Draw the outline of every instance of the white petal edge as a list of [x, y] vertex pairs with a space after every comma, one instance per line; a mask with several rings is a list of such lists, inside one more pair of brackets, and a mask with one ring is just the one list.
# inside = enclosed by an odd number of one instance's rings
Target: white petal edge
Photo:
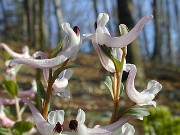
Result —
[[108, 34], [104, 33], [100, 33], [103, 31], [96, 31], [98, 32], [97, 34], [98, 44], [99, 42], [102, 46], [104, 44], [109, 47], [119, 47], [121, 48], [126, 46], [136, 39], [139, 34], [141, 31], [141, 30], [146, 23], [154, 17], [151, 15], [147, 15], [149, 16], [146, 16], [141, 19], [140, 20], [131, 31], [124, 35], [119, 37], [112, 37]]

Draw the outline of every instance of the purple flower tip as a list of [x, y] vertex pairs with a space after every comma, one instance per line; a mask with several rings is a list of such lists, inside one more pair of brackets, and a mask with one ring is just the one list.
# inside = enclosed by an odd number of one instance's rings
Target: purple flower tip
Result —
[[60, 124], [60, 122], [57, 122], [57, 123], [53, 130], [56, 134], [57, 131], [57, 133], [61, 133], [63, 130], [63, 125]]
[[71, 120], [69, 124], [69, 128], [72, 130], [77, 131], [78, 123], [78, 121], [76, 120]]
[[97, 28], [97, 21], [95, 21], [94, 26], [95, 31]]
[[76, 25], [73, 29], [73, 30], [76, 34], [78, 37], [80, 34], [80, 30]]

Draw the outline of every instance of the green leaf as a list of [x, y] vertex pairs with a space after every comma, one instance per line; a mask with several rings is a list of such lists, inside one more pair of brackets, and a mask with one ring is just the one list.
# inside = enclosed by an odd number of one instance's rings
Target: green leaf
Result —
[[117, 71], [118, 72], [122, 71], [122, 69], [123, 67], [121, 62], [113, 56], [113, 53], [111, 49], [105, 45], [100, 45], [100, 47], [102, 50], [113, 62]]
[[55, 80], [61, 72], [67, 69], [71, 68], [82, 67], [79, 65], [68, 65], [70, 66], [61, 67], [54, 71], [52, 79], [53, 83]]
[[7, 128], [1, 127], [0, 128], [0, 135], [9, 135], [9, 132]]
[[124, 91], [124, 85], [121, 81], [120, 93], [120, 96]]
[[62, 49], [63, 41], [66, 39], [64, 38], [62, 39], [61, 39], [59, 43], [58, 43], [56, 48], [55, 48], [51, 54], [51, 56], [52, 58], [57, 56], [58, 54]]
[[129, 115], [140, 116], [144, 117], [142, 116], [146, 116], [150, 115], [149, 111], [145, 108], [135, 107], [137, 108], [133, 108], [129, 110], [130, 111], [125, 114]]
[[11, 80], [6, 80], [2, 82], [2, 84], [3, 88], [7, 91], [9, 95], [13, 97], [16, 96], [17, 96], [18, 89], [18, 85], [13, 81]]
[[9, 60], [11, 58], [10, 54], [6, 51], [3, 51], [3, 53], [5, 61]]
[[13, 131], [17, 133], [16, 134], [22, 135], [22, 133], [30, 131], [33, 126], [34, 125], [30, 122], [24, 121], [19, 121], [21, 122], [16, 122], [12, 128]]
[[114, 97], [112, 85], [112, 80], [113, 80], [111, 76], [106, 76], [106, 78], [104, 82], [106, 86], [107, 86], [110, 91], [112, 97], [114, 100]]
[[43, 103], [44, 99], [45, 101], [46, 95], [46, 90], [45, 92], [44, 87], [41, 81], [37, 80], [37, 91], [38, 95]]

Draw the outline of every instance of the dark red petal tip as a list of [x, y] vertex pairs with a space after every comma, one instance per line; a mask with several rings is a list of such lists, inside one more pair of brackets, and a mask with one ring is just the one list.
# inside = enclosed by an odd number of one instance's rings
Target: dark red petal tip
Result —
[[76, 120], [71, 120], [69, 124], [69, 128], [72, 130], [77, 131], [78, 123], [78, 121]]
[[53, 130], [56, 134], [57, 131], [57, 133], [61, 133], [63, 130], [63, 125], [62, 125], [58, 122], [54, 128]]
[[96, 31], [97, 27], [97, 20], [94, 24], [94, 28]]
[[73, 30], [76, 34], [77, 35], [79, 36], [80, 34], [80, 30], [76, 25], [73, 29]]

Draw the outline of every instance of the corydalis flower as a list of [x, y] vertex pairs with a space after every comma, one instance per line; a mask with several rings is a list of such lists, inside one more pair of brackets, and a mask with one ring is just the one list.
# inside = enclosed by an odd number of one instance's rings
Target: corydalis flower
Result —
[[128, 122], [130, 120], [135, 119], [139, 119], [139, 117], [135, 116], [129, 116], [125, 118], [123, 118], [116, 122], [107, 126], [101, 127], [91, 128], [87, 128], [84, 123], [85, 121], [85, 114], [83, 110], [79, 109], [78, 112], [77, 116], [75, 120], [71, 120], [69, 126], [72, 131], [73, 132], [63, 132], [63, 124], [62, 126], [64, 119], [64, 111], [62, 110], [57, 111], [53, 111], [49, 113], [48, 118], [49, 123], [44, 119], [40, 113], [29, 100], [25, 99], [21, 99], [26, 103], [27, 103], [31, 111], [37, 128], [42, 135], [65, 134], [63, 135], [100, 135], [98, 134], [107, 135], [128, 135], [128, 133], [130, 133], [134, 134], [134, 128], [130, 125], [124, 123]]
[[21, 67], [21, 65], [9, 66], [9, 62], [11, 62], [9, 60], [5, 62], [6, 67], [7, 67], [6, 71], [6, 75], [5, 76], [6, 80], [12, 80], [16, 81], [16, 76]]
[[54, 135], [61, 134], [63, 130], [63, 126], [62, 125], [64, 121], [64, 111], [62, 110], [53, 111], [49, 113], [48, 118], [48, 122], [45, 120], [41, 114], [32, 103], [28, 100], [24, 98], [22, 98], [22, 101], [26, 103], [29, 107], [32, 113], [34, 120], [36, 126], [39, 132], [43, 135]]
[[99, 14], [97, 22], [97, 28], [96, 30], [98, 43], [101, 45], [105, 44], [106, 46], [111, 47], [119, 48], [119, 47], [121, 48], [126, 46], [136, 39], [139, 34], [141, 31], [143, 27], [147, 22], [153, 18], [153, 16], [151, 15], [146, 16], [141, 19], [140, 20], [131, 31], [126, 34], [119, 37], [112, 37], [109, 33], [108, 35], [108, 31], [106, 27], [105, 26], [109, 20], [109, 18], [108, 14], [104, 13], [100, 13], [102, 14]]
[[126, 89], [127, 95], [130, 99], [131, 100], [137, 104], [141, 106], [146, 105], [154, 105], [156, 108], [156, 102], [154, 101], [152, 101], [160, 90], [162, 89], [162, 85], [158, 82], [154, 80], [150, 81], [147, 86], [147, 89], [143, 90], [142, 92], [138, 92], [135, 88], [134, 86], [134, 82], [137, 71], [137, 69], [135, 65], [133, 64], [126, 64], [126, 71], [129, 72], [129, 73], [126, 84]]
[[61, 25], [63, 30], [64, 30], [68, 37], [67, 43], [65, 47], [63, 49], [56, 57], [48, 59], [40, 59], [28, 58], [30, 59], [21, 58], [12, 60], [10, 64], [11, 66], [17, 64], [17, 63], [21, 64], [25, 64], [30, 66], [43, 69], [52, 68], [61, 64], [67, 60], [69, 60], [67, 59], [73, 60], [75, 59], [78, 52], [80, 48], [81, 43], [80, 38], [80, 31], [78, 27], [77, 26], [72, 29], [69, 23], [64, 23]]
[[74, 135], [101, 135], [99, 134], [106, 135], [131, 135], [129, 134], [133, 135], [135, 131], [133, 127], [129, 124], [125, 122], [128, 122], [129, 120], [136, 119], [140, 119], [140, 117], [133, 116], [129, 116], [125, 118], [123, 118], [116, 122], [107, 126], [102, 127], [88, 128], [86, 127], [84, 123], [85, 121], [85, 112], [83, 110], [79, 109], [78, 112], [76, 119], [77, 120], [71, 120], [69, 126], [69, 127]]
[[68, 86], [68, 81], [71, 77], [73, 73], [71, 69], [67, 69], [65, 70], [59, 74], [58, 78], [56, 79], [52, 86], [53, 90], [52, 93], [53, 95], [57, 95], [64, 98], [69, 98], [70, 96], [69, 92], [66, 90], [67, 84]]
[[0, 47], [4, 48], [9, 54], [12, 58], [30, 58], [29, 50], [28, 46], [24, 46], [22, 49], [22, 54], [20, 53], [15, 52], [9, 48], [7, 44], [3, 43], [0, 43]]
[[87, 39], [91, 39], [96, 52], [97, 52], [98, 55], [101, 63], [106, 70], [110, 72], [115, 72], [115, 67], [111, 59], [101, 50], [100, 45], [105, 45], [108, 47], [114, 47], [111, 49], [117, 53], [113, 56], [116, 58], [120, 61], [121, 61], [122, 55], [122, 50], [118, 48], [120, 48], [125, 47], [137, 38], [137, 37], [141, 31], [141, 30], [145, 24], [146, 23], [154, 17], [150, 16], [146, 16], [141, 19], [131, 31], [124, 35], [119, 37], [112, 37], [106, 27], [106, 25], [109, 20], [109, 15], [105, 13], [100, 13], [97, 19], [97, 23], [95, 23], [95, 26], [96, 32], [92, 34], [87, 34], [83, 35], [86, 36], [85, 40]]
[[[73, 73], [74, 72], [70, 69], [67, 69], [63, 71], [58, 75], [58, 77], [55, 81], [52, 86], [53, 90], [52, 93], [54, 96], [57, 95], [64, 98], [69, 98], [70, 96], [69, 92], [66, 90], [67, 84], [68, 86], [68, 81], [71, 77]], [[41, 59], [46, 59], [47, 57], [45, 53], [40, 51], [39, 51], [33, 54], [33, 56], [34, 58], [41, 57]], [[43, 73], [44, 79], [46, 83], [46, 85], [48, 85], [48, 81], [47, 83], [49, 76], [49, 69], [43, 69]]]

